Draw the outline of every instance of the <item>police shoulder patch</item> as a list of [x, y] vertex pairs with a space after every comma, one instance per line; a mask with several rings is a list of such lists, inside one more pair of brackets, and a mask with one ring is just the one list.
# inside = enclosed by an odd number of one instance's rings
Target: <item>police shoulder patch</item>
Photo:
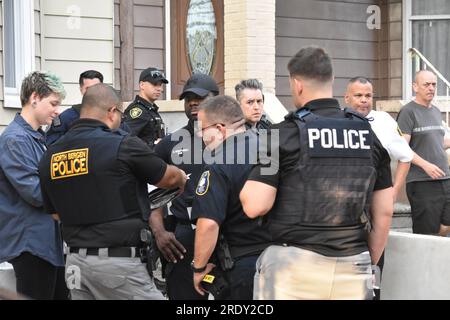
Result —
[[142, 110], [140, 108], [136, 107], [130, 110], [130, 117], [133, 119], [139, 118], [142, 114]]
[[209, 188], [209, 183], [210, 173], [209, 171], [205, 171], [201, 176], [197, 185], [196, 192], [197, 195], [202, 196], [206, 194], [208, 192]]

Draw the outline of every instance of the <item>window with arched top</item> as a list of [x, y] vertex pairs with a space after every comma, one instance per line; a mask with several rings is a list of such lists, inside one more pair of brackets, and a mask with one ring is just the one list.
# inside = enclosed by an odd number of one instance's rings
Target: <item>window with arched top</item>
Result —
[[203, 73], [211, 75], [218, 83], [221, 90], [223, 93], [224, 79], [224, 45], [223, 34], [224, 30], [223, 23], [223, 0], [171, 0], [171, 7], [171, 91], [172, 99], [176, 99], [181, 92], [185, 81], [194, 73]]

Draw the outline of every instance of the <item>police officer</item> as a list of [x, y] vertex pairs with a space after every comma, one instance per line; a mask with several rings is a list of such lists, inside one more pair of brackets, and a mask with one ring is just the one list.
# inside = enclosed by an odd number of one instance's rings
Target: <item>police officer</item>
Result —
[[[80, 115], [81, 104], [77, 104], [63, 112], [52, 121], [52, 124], [46, 134], [46, 141], [47, 145], [52, 144], [68, 131], [71, 125], [75, 120], [79, 119]], [[99, 83], [103, 83], [103, 75], [99, 72], [95, 70], [88, 70], [80, 74], [79, 79], [79, 86], [81, 94], [83, 97], [88, 87]]]
[[252, 130], [258, 132], [262, 129], [268, 129], [271, 124], [264, 114], [264, 104], [263, 85], [259, 80], [255, 79], [246, 79], [248, 80], [243, 80], [235, 86], [236, 99], [240, 104], [246, 121], [245, 125], [248, 130]]
[[[246, 133], [244, 116], [237, 101], [230, 97], [224, 96], [219, 96], [207, 100], [200, 107], [198, 115], [202, 136], [208, 150], [212, 152], [212, 164], [207, 165], [198, 182], [192, 212], [192, 219], [197, 219], [195, 235], [195, 244], [194, 259], [192, 263], [193, 275], [195, 289], [201, 294], [205, 294], [205, 289], [202, 281], [205, 275], [214, 268], [214, 264], [209, 262], [216, 247], [217, 262], [212, 260], [223, 273], [230, 290], [220, 295], [220, 299], [251, 300], [253, 295], [253, 282], [257, 257], [270, 243], [270, 237], [266, 229], [260, 225], [259, 221], [250, 219], [244, 213], [239, 198], [239, 193], [256, 161], [257, 136]], [[219, 231], [222, 239], [218, 242]]]
[[183, 171], [162, 161], [150, 148], [137, 137], [128, 135], [121, 130], [115, 130], [120, 126], [122, 111], [122, 103], [114, 88], [103, 84], [98, 84], [89, 88], [83, 99], [80, 118], [63, 137], [50, 147], [40, 163], [39, 168], [45, 206], [54, 217], [62, 222], [64, 239], [70, 248], [66, 264], [67, 269], [74, 273], [74, 282], [71, 286], [72, 299], [163, 299], [162, 295], [156, 288], [140, 258], [143, 254], [139, 237], [141, 229], [145, 228], [150, 209], [147, 200], [147, 182], [162, 188], [183, 188], [187, 178]]
[[[341, 110], [337, 101], [332, 98], [333, 71], [330, 57], [322, 48], [304, 47], [289, 61], [290, 84], [297, 112], [291, 113], [283, 122], [272, 127], [271, 134], [279, 134], [279, 143], [270, 148], [269, 161], [280, 164], [278, 172], [264, 174], [264, 165], [259, 165], [254, 168], [240, 195], [244, 210], [249, 217], [259, 217], [271, 211], [267, 217], [269, 230], [276, 244], [268, 248], [262, 253], [257, 266], [256, 280], [254, 298], [259, 299], [369, 299], [373, 298], [371, 263], [376, 264], [385, 246], [393, 211], [393, 198], [389, 156], [371, 130], [369, 123], [360, 115], [348, 110]], [[369, 204], [371, 231], [367, 230]], [[274, 150], [279, 150], [279, 159], [274, 157]]]
[[163, 209], [158, 209], [153, 211], [149, 221], [158, 246], [165, 259], [170, 262], [166, 269], [166, 281], [169, 299], [180, 300], [191, 300], [208, 298], [198, 294], [193, 287], [190, 263], [193, 259], [194, 239], [195, 234], [192, 227], [190, 215], [196, 184], [204, 169], [203, 152], [204, 146], [202, 139], [198, 136], [196, 123], [199, 104], [209, 96], [219, 95], [219, 89], [214, 79], [207, 75], [198, 73], [192, 75], [187, 81], [180, 96], [180, 100], [184, 99], [184, 107], [188, 122], [186, 126], [162, 139], [155, 147], [155, 152], [167, 163], [174, 164], [190, 175], [183, 193], [171, 203], [169, 210], [170, 215], [165, 221], [172, 221], [175, 225], [166, 229], [163, 218]]
[[162, 72], [155, 68], [148, 68], [143, 71], [139, 77], [139, 93], [131, 104], [130, 104], [125, 112], [124, 121], [130, 129], [131, 134], [137, 136], [150, 146], [152, 147], [155, 145], [155, 141], [165, 136], [165, 130], [164, 123], [158, 111], [158, 106], [154, 103], [161, 95], [163, 91], [163, 84], [169, 83]]

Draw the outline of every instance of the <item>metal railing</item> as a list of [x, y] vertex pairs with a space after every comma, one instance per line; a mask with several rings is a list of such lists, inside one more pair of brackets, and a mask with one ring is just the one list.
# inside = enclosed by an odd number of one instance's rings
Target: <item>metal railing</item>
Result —
[[[444, 100], [444, 111], [446, 115], [446, 124], [449, 125], [450, 100], [450, 83], [436, 68], [420, 51], [415, 48], [410, 48], [408, 51], [413, 67], [414, 73], [423, 70], [429, 70], [436, 74], [438, 81], [435, 94], [436, 99], [440, 101]], [[443, 83], [446, 91], [444, 95], [440, 95], [438, 91], [439, 85], [439, 80]]]

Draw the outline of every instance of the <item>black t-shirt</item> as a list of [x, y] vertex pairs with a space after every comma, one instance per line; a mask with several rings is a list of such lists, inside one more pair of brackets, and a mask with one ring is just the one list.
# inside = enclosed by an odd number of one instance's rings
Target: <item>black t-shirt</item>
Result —
[[176, 166], [184, 171], [189, 177], [182, 194], [172, 201], [170, 208], [171, 213], [178, 219], [183, 220], [190, 220], [190, 213], [197, 183], [204, 169], [203, 153], [204, 147], [202, 139], [195, 134], [193, 121], [189, 121], [187, 125], [179, 130], [163, 138], [155, 147], [155, 153], [162, 158], [165, 162]]
[[[269, 155], [266, 158], [262, 153], [261, 163], [267, 163], [264, 165], [259, 165], [255, 166], [249, 176], [249, 180], [261, 182], [277, 188], [280, 180], [280, 172], [284, 173], [294, 169], [298, 161], [300, 154], [299, 128], [293, 120], [286, 120], [278, 124], [272, 125], [270, 135], [279, 134], [279, 139], [271, 139], [271, 136], [268, 141], [275, 141], [274, 148], [278, 148], [279, 152], [279, 158]], [[366, 240], [361, 242], [361, 234], [363, 231], [360, 226], [341, 227], [331, 230], [301, 226], [292, 229], [292, 226], [286, 226], [286, 230], [285, 237], [290, 239], [297, 238], [292, 232], [300, 233], [302, 240], [300, 246], [306, 249], [314, 251], [327, 256], [346, 256], [359, 253], [368, 249]], [[390, 167], [390, 159], [388, 154], [374, 134], [373, 161], [377, 174], [374, 190], [381, 190], [392, 186], [392, 181]], [[339, 108], [338, 102], [334, 99], [322, 99], [311, 101], [308, 105], [310, 111], [321, 116], [335, 118], [344, 118], [345, 114]], [[273, 174], [262, 174], [262, 168], [275, 164], [279, 166], [279, 170]], [[274, 241], [282, 243], [285, 239], [274, 239]]]
[[217, 159], [223, 159], [217, 163], [206, 165], [205, 170], [199, 180], [195, 193], [195, 197], [192, 212], [192, 219], [205, 218], [211, 219], [217, 222], [221, 231], [231, 248], [232, 256], [240, 256], [258, 254], [264, 250], [270, 243], [271, 239], [266, 228], [262, 227], [258, 219], [250, 219], [245, 215], [239, 198], [239, 194], [252, 168], [252, 163], [256, 146], [256, 135], [249, 133], [242, 133], [230, 137], [216, 151], [214, 155]]
[[[86, 226], [68, 226], [63, 224], [62, 228], [64, 240], [72, 247], [93, 248], [125, 246], [136, 246], [140, 244], [139, 235], [141, 229], [146, 227], [149, 213], [149, 207], [147, 212], [129, 218], [98, 224]], [[158, 157], [151, 149], [151, 148], [138, 138], [130, 135], [124, 137], [119, 147], [117, 158], [117, 172], [123, 177], [124, 181], [135, 180], [151, 184], [156, 184], [161, 180], [165, 173], [167, 164]], [[86, 119], [81, 119], [74, 124], [74, 128], [84, 126], [88, 129], [106, 125], [98, 121]], [[44, 191], [43, 195], [45, 205], [50, 213], [58, 213], [53, 207], [52, 203], [48, 196]], [[68, 201], [77, 201], [75, 196], [68, 198]], [[95, 197], [95, 193], [91, 196]]]

